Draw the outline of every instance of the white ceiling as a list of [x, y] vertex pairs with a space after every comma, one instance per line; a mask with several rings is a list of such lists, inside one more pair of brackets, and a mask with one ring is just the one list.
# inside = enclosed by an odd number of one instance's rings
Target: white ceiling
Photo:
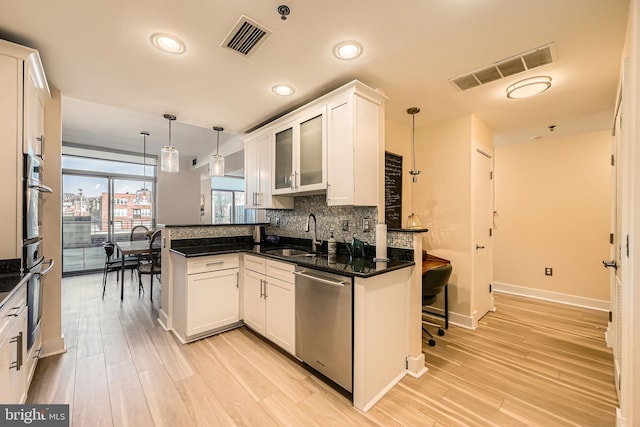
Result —
[[[613, 114], [629, 0], [401, 0], [334, 0], [312, 1], [290, 0], [195, 0], [187, 2], [160, 0], [114, 0], [107, 2], [79, 0], [0, 0], [0, 37], [39, 49], [50, 84], [63, 92], [63, 138], [67, 141], [140, 151], [142, 129], [151, 132], [148, 146], [157, 151], [168, 142], [168, 126], [163, 113], [175, 114], [178, 119], [173, 128], [173, 142], [184, 155], [202, 156], [216, 147], [212, 125], [222, 125], [221, 154], [240, 149], [243, 131], [355, 78], [384, 91], [389, 98], [386, 109], [387, 118], [410, 127], [412, 117], [405, 110], [418, 105], [422, 110], [416, 117], [416, 126], [473, 112], [494, 130], [497, 144], [513, 143], [548, 134], [547, 125], [556, 125], [554, 136], [609, 128]], [[449, 79], [554, 41], [558, 58], [553, 64], [462, 92], [449, 83]], [[245, 58], [218, 46], [242, 13], [275, 32], [252, 56]], [[553, 77], [553, 88], [539, 96], [524, 100], [510, 100], [505, 97], [505, 87], [520, 78], [541, 74]], [[149, 35], [159, 32], [173, 33], [188, 45], [184, 55], [165, 54], [150, 45]], [[332, 56], [332, 47], [345, 39], [359, 40], [364, 46], [364, 55], [353, 61], [341, 61]], [[283, 82], [295, 86], [295, 95], [285, 98], [272, 95], [271, 86]], [[281, 20], [276, 7], [287, 3], [292, 10], [287, 20]]]

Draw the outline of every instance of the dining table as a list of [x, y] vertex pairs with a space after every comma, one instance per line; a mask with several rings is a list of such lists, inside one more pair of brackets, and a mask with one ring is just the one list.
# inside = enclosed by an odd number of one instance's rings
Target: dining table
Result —
[[150, 243], [149, 240], [136, 240], [132, 241], [116, 241], [115, 244], [119, 251], [122, 262], [121, 267], [121, 301], [123, 300], [124, 290], [124, 285], [125, 263], [126, 256], [147, 253], [149, 250]]

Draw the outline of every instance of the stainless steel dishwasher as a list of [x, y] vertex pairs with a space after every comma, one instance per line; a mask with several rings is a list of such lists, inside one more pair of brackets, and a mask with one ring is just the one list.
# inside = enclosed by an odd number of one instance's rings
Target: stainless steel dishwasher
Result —
[[296, 277], [295, 281], [296, 355], [308, 365], [327, 377], [351, 393], [352, 389], [352, 356], [353, 352], [352, 329], [352, 278], [301, 267], [298, 267], [295, 272]]

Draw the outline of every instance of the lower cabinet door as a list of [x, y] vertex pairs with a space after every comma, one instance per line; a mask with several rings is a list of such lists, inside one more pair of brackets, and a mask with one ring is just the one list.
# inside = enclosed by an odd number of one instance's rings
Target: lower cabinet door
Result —
[[187, 335], [190, 336], [210, 331], [239, 321], [239, 295], [238, 268], [188, 275], [187, 308]]
[[250, 270], [245, 270], [243, 286], [244, 295], [243, 299], [244, 305], [244, 323], [260, 334], [265, 335], [265, 301], [263, 297], [265, 289], [265, 276]]
[[290, 353], [295, 355], [295, 288], [294, 284], [285, 282], [281, 280], [269, 277], [266, 294], [266, 337], [270, 340]]

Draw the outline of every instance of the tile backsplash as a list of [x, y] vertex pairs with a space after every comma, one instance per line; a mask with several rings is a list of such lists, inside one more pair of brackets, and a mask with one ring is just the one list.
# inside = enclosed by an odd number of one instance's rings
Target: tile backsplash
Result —
[[[308, 239], [312, 238], [313, 222], [309, 232], [304, 231], [309, 214], [314, 214], [317, 221], [317, 234], [318, 240], [327, 241], [332, 230], [337, 241], [348, 242], [354, 237], [375, 246], [375, 226], [377, 219], [377, 207], [341, 206], [327, 206], [325, 194], [304, 196], [294, 197], [294, 210], [266, 210], [266, 216], [271, 225], [266, 227], [266, 234], [274, 234], [282, 236]], [[370, 218], [370, 231], [366, 232], [362, 231], [363, 218]], [[342, 225], [344, 220], [348, 220], [348, 230], [344, 231]], [[279, 226], [275, 226], [277, 218]]]

